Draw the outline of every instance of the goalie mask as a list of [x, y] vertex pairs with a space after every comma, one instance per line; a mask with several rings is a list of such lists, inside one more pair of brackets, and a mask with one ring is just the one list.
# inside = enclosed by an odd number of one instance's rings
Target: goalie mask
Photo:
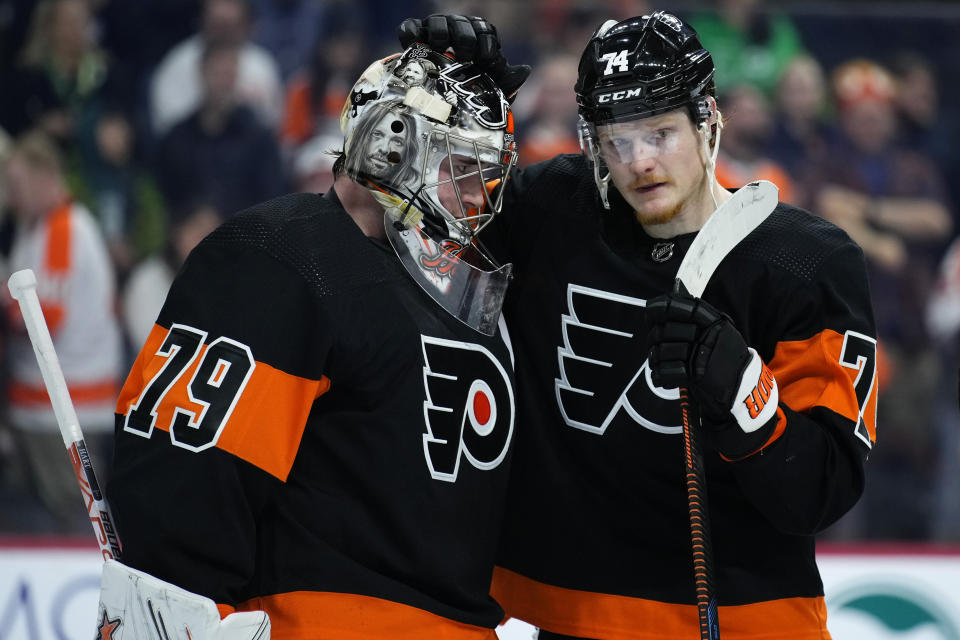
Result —
[[445, 309], [461, 321], [486, 334], [494, 334], [511, 266], [498, 267], [474, 238], [500, 210], [507, 177], [516, 160], [512, 113], [504, 96], [491, 79], [471, 66], [417, 44], [402, 53], [371, 64], [354, 86], [339, 119], [344, 137], [344, 170], [353, 180], [367, 187], [384, 208], [386, 236], [411, 276]]

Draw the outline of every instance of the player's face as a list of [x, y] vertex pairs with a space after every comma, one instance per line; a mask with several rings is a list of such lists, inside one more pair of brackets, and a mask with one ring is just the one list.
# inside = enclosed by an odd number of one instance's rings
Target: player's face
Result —
[[387, 113], [374, 128], [371, 133], [363, 163], [363, 170], [373, 176], [378, 177], [386, 177], [396, 164], [402, 161], [407, 137], [407, 127], [403, 120], [392, 114]]
[[402, 80], [410, 86], [422, 85], [425, 77], [425, 72], [422, 66], [418, 63], [412, 61], [406, 64], [401, 76]]
[[38, 170], [31, 168], [30, 164], [20, 153], [14, 152], [2, 168], [3, 185], [6, 191], [6, 198], [8, 206], [16, 217], [23, 219], [33, 218], [41, 213], [42, 203], [39, 196], [47, 186], [40, 181], [40, 174]]
[[601, 153], [610, 171], [611, 179], [618, 190], [635, 211], [638, 219], [643, 225], [657, 225], [669, 222], [685, 211], [700, 207], [709, 196], [706, 179], [705, 162], [700, 146], [700, 139], [686, 111], [679, 109], [662, 115], [628, 122], [603, 125], [597, 128]]
[[[453, 155], [441, 162], [439, 172], [439, 185], [437, 196], [441, 203], [448, 212], [459, 218], [464, 216], [466, 212], [461, 209], [460, 202], [461, 200], [465, 209], [481, 209], [485, 203], [485, 186], [476, 159], [465, 155]], [[460, 200], [456, 197], [458, 189], [460, 194]], [[456, 189], [452, 180], [456, 179]]]

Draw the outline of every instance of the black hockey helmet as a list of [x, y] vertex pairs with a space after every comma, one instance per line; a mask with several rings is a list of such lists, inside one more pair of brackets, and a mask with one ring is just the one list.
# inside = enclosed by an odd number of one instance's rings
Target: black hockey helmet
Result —
[[695, 30], [673, 15], [661, 10], [648, 16], [636, 17], [620, 22], [608, 21], [600, 27], [591, 39], [581, 57], [575, 90], [580, 114], [587, 123], [597, 125], [652, 116], [689, 105], [694, 122], [698, 124], [710, 115], [704, 101], [697, 98], [715, 93], [713, 60], [709, 52], [703, 47]]

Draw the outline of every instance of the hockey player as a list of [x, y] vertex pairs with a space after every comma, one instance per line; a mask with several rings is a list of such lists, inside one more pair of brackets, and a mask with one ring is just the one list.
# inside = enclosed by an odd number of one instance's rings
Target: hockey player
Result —
[[[699, 432], [703, 442], [721, 636], [726, 640], [828, 639], [822, 586], [815, 561], [815, 534], [839, 518], [856, 502], [864, 486], [864, 463], [875, 440], [876, 340], [862, 252], [843, 231], [811, 214], [768, 197], [751, 204], [773, 210], [768, 219], [724, 259], [700, 299], [670, 293], [678, 267], [697, 232], [720, 204], [751, 193], [728, 193], [716, 182], [713, 169], [723, 123], [714, 94], [712, 59], [690, 27], [671, 14], [660, 12], [600, 26], [582, 54], [576, 88], [584, 156], [560, 156], [528, 168], [512, 179], [493, 230], [517, 271], [504, 310], [516, 346], [520, 432], [513, 466], [507, 520], [492, 591], [509, 614], [541, 627], [540, 638], [675, 640], [699, 636], [684, 473], [678, 386], [688, 386], [701, 417]], [[400, 39], [415, 38], [437, 47], [469, 52], [462, 19], [435, 17], [401, 24]], [[451, 38], [449, 25], [459, 26], [460, 36]], [[488, 30], [473, 40], [497, 37]]]
[[[511, 347], [499, 314], [510, 269], [486, 262], [473, 237], [497, 213], [503, 185], [516, 159], [509, 106], [496, 84], [473, 67], [419, 46], [371, 65], [357, 82], [340, 118], [346, 142], [333, 188], [324, 195], [292, 194], [250, 208], [216, 230], [193, 251], [173, 284], [153, 330], [130, 373], [118, 401], [115, 466], [107, 493], [117, 520], [125, 564], [109, 561], [104, 572], [98, 636], [122, 640], [157, 636], [162, 626], [175, 638], [189, 625], [193, 640], [263, 638], [268, 613], [275, 639], [492, 638], [504, 612], [489, 595], [515, 423]], [[439, 71], [436, 78], [410, 89], [398, 81], [398, 70], [414, 59], [428, 59]], [[417, 142], [395, 148], [389, 137]]]

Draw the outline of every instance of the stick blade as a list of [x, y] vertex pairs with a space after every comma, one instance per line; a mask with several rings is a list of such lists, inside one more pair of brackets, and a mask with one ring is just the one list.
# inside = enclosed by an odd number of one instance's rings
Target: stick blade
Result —
[[778, 203], [778, 189], [772, 182], [761, 180], [744, 186], [714, 212], [698, 233], [682, 261], [676, 277], [693, 297], [701, 297], [710, 278], [725, 256], [768, 217]]

